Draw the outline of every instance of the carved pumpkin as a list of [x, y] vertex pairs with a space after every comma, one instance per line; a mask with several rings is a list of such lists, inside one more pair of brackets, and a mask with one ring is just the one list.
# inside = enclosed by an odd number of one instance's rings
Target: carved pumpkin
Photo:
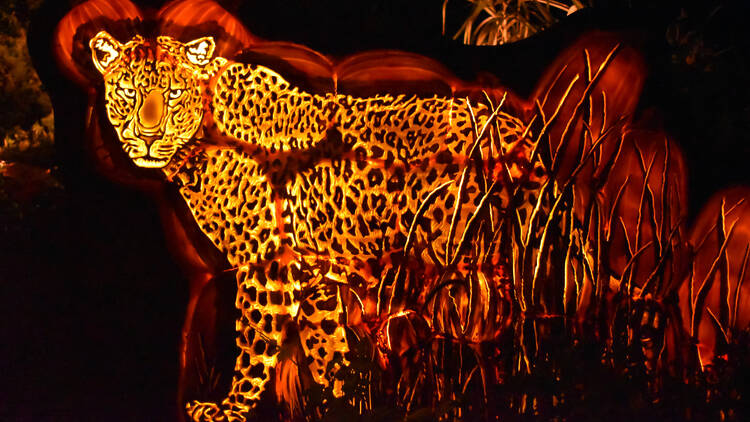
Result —
[[[174, 0], [154, 14], [145, 14], [128, 1], [89, 0], [74, 8], [59, 24], [54, 45], [60, 67], [89, 93], [90, 114], [88, 138], [101, 171], [115, 181], [151, 191], [160, 204], [173, 249], [191, 276], [190, 298], [183, 333], [181, 386], [189, 384], [188, 364], [198, 352], [197, 340], [214, 336], [216, 313], [210, 306], [217, 287], [211, 282], [227, 268], [237, 273], [237, 344], [240, 350], [229, 394], [215, 403], [188, 391], [180, 391], [193, 420], [241, 420], [253, 411], [275, 367], [278, 396], [293, 404], [303, 378], [326, 389], [331, 399], [342, 395], [342, 373], [349, 366], [347, 329], [377, 339], [384, 367], [394, 357], [408, 380], [416, 375], [406, 369], [415, 350], [433, 333], [475, 345], [500, 337], [520, 314], [541, 318], [586, 317], [610, 298], [611, 278], [629, 300], [648, 292], [659, 301], [671, 292], [681, 264], [680, 219], [685, 199], [681, 155], [660, 133], [641, 131], [631, 120], [644, 78], [644, 68], [635, 50], [618, 45], [616, 37], [598, 33], [582, 38], [549, 67], [531, 98], [525, 101], [501, 86], [462, 81], [432, 59], [398, 51], [367, 52], [336, 60], [299, 45], [261, 40], [214, 2], [207, 0]], [[288, 360], [278, 364], [281, 350], [288, 344], [306, 364], [302, 375], [295, 374]], [[535, 324], [524, 324], [522, 346], [532, 366]]]
[[691, 230], [689, 239], [693, 254], [691, 270], [679, 291], [680, 307], [684, 327], [696, 344], [701, 367], [712, 365], [714, 358], [726, 353], [726, 346], [750, 326], [750, 308], [748, 304], [749, 287], [748, 262], [750, 242], [750, 191], [747, 187], [738, 187], [719, 192], [711, 198], [697, 217]]

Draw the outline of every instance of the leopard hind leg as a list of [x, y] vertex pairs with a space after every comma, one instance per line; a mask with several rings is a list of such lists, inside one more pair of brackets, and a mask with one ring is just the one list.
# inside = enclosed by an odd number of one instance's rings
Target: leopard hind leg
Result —
[[349, 351], [345, 333], [346, 315], [342, 301], [340, 287], [335, 283], [324, 280], [311, 287], [310, 293], [302, 300], [298, 320], [300, 339], [313, 379], [326, 390], [330, 388], [334, 397], [343, 397], [343, 380], [338, 377], [342, 369], [349, 366], [346, 355]]

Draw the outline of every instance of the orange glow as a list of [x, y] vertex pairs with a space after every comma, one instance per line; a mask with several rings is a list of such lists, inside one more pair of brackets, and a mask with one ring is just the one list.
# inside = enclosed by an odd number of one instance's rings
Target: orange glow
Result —
[[750, 326], [750, 273], [749, 269], [750, 245], [750, 190], [747, 186], [723, 190], [710, 199], [696, 219], [689, 238], [690, 244], [695, 254], [691, 270], [680, 290], [680, 308], [685, 329], [695, 340], [701, 366], [711, 365], [715, 357], [721, 354], [732, 341]]
[[[349, 370], [351, 332], [378, 345], [372, 353], [385, 369], [399, 368], [408, 379], [410, 353], [423, 348], [429, 339], [442, 338], [476, 347], [515, 329], [513, 323], [528, 317], [532, 327], [518, 334], [526, 370], [530, 371], [538, 343], [529, 340], [540, 322], [565, 318], [577, 325], [600, 319], [612, 323], [616, 311], [649, 301], [660, 302], [677, 290], [686, 270], [687, 243], [683, 238], [686, 197], [685, 170], [680, 150], [659, 131], [646, 131], [631, 119], [644, 78], [644, 65], [637, 54], [608, 37], [581, 38], [550, 67], [529, 100], [522, 100], [504, 88], [463, 82], [430, 58], [390, 51], [362, 53], [337, 61], [302, 46], [259, 40], [212, 0], [177, 0], [145, 19], [135, 7], [105, 8], [99, 0], [90, 0], [77, 7], [62, 21], [57, 33], [59, 62], [78, 82], [101, 90], [110, 127], [131, 169], [150, 168], [180, 192], [178, 200], [161, 199], [169, 236], [191, 275], [191, 298], [183, 332], [182, 377], [189, 357], [188, 338], [195, 334], [200, 295], [219, 270], [201, 255], [198, 244], [205, 239], [236, 273], [237, 343], [239, 350], [230, 389], [221, 403], [191, 401], [186, 408], [195, 421], [241, 420], [251, 413], [275, 370], [275, 394], [299, 411], [299, 392], [309, 383], [320, 384], [328, 398], [343, 396], [342, 374]], [[160, 33], [154, 38], [106, 30], [116, 23], [92, 29], [82, 15], [99, 11], [113, 21], [118, 13], [128, 22], [155, 19]], [[226, 34], [205, 33], [190, 41], [184, 39], [192, 24], [222, 24]], [[89, 61], [79, 64], [75, 47], [85, 51]], [[68, 43], [75, 37], [86, 37], [86, 43]]]
[[[481, 167], [496, 175], [495, 163], [507, 163], [511, 182], [498, 187], [498, 191], [512, 192], [528, 181], [533, 168], [523, 136], [528, 131], [521, 121], [498, 108], [454, 98], [379, 95], [367, 98], [339, 95], [313, 96], [294, 87], [269, 68], [232, 63], [221, 57], [211, 57], [215, 44], [210, 36], [184, 44], [168, 37], [159, 37], [156, 44], [137, 36], [123, 45], [104, 31], [91, 40], [92, 59], [104, 78], [107, 113], [125, 151], [137, 166], [161, 168], [171, 180], [198, 180], [200, 184], [180, 190], [202, 232], [239, 268], [237, 305], [244, 313], [237, 325], [242, 356], [238, 357], [232, 392], [219, 409], [214, 404], [194, 403], [187, 410], [197, 420], [218, 409], [228, 416], [230, 407], [248, 410], [261, 393], [277, 360], [277, 351], [267, 352], [283, 343], [281, 316], [304, 321], [301, 333], [304, 352], [312, 358], [312, 379], [327, 388], [331, 384], [333, 396], [341, 395], [341, 385], [329, 381], [342, 365], [347, 366], [345, 329], [336, 323], [344, 312], [336, 284], [345, 284], [354, 271], [369, 287], [385, 288], [382, 280], [373, 279], [371, 268], [351, 266], [343, 273], [333, 265], [325, 272], [318, 269], [319, 257], [328, 256], [328, 262], [348, 262], [355, 255], [361, 263], [378, 257], [373, 246], [375, 230], [364, 225], [352, 226], [357, 218], [372, 222], [390, 213], [398, 221], [382, 233], [390, 239], [392, 251], [379, 258], [385, 269], [398, 267], [406, 251], [399, 249], [398, 237], [417, 239], [430, 233], [442, 233], [431, 240], [441, 246], [442, 265], [456, 259], [459, 245], [450, 239], [468, 229], [467, 223], [488, 184], [466, 177], [476, 150], [495, 158], [482, 161]], [[256, 145], [263, 160], [222, 148], [204, 150], [197, 168], [186, 169], [170, 163], [174, 155], [193, 147], [205, 106], [219, 135]], [[349, 213], [349, 222], [336, 220], [332, 214], [314, 214], [321, 184], [331, 184], [347, 198], [367, 194], [359, 203], [333, 203], [340, 213]], [[273, 156], [293, 148], [311, 151], [309, 158], [328, 173], [312, 173], [302, 167], [310, 164], [291, 161], [301, 174], [285, 174], [263, 167], [280, 161]], [[421, 214], [430, 223], [426, 231], [403, 220], [406, 213], [416, 213], [429, 195], [436, 193], [433, 205]], [[315, 150], [330, 141], [331, 130], [345, 143], [338, 159]], [[304, 271], [306, 254], [315, 258], [311, 272], [301, 279], [280, 279], [281, 268], [290, 273]], [[403, 315], [404, 300], [393, 291], [387, 307], [379, 302], [377, 309]], [[334, 166], [349, 162], [352, 167], [350, 178], [334, 179]], [[312, 302], [290, 298], [313, 288]], [[283, 176], [286, 194], [279, 193], [272, 178]], [[223, 223], [215, 218], [233, 209], [234, 217]], [[454, 303], [460, 309], [468, 309], [465, 298]], [[404, 137], [414, 143], [401, 145], [395, 141]], [[387, 350], [392, 345], [386, 322]], [[218, 227], [235, 226], [230, 234]], [[485, 275], [481, 275], [486, 292], [489, 288]], [[246, 205], [261, 202], [266, 208]], [[247, 246], [252, 237], [261, 241]], [[332, 300], [337, 306], [321, 305]], [[214, 93], [205, 103], [206, 92]], [[489, 142], [481, 146], [475, 139]], [[306, 304], [316, 311], [306, 311]]]

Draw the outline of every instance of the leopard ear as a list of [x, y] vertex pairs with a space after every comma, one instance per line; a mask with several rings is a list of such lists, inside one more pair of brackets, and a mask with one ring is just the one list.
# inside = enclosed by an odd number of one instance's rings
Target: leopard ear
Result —
[[213, 37], [203, 37], [184, 44], [186, 45], [184, 51], [188, 61], [197, 66], [204, 66], [208, 64], [213, 57], [216, 46]]
[[80, 3], [68, 12], [56, 26], [52, 43], [52, 50], [57, 64], [61, 71], [70, 79], [82, 87], [94, 87], [100, 80], [100, 70], [93, 65], [98, 61], [92, 59], [92, 49], [89, 42], [100, 31], [104, 30], [121, 40], [128, 40], [140, 33], [144, 32], [142, 25], [143, 19], [140, 9], [129, 0], [90, 0], [81, 2], [56, 2], [60, 3]]
[[91, 49], [93, 62], [95, 66], [100, 73], [105, 74], [118, 62], [121, 56], [122, 49], [123, 45], [105, 31], [101, 31], [92, 38], [89, 43]]
[[186, 41], [206, 36], [213, 36], [216, 45], [214, 55], [218, 57], [233, 58], [236, 53], [250, 46], [262, 41], [245, 27], [240, 20], [225, 9], [218, 3], [228, 3], [224, 1], [218, 2], [214, 0], [173, 0], [166, 3], [159, 11], [157, 16], [158, 22], [157, 33], [163, 36], [168, 36], [176, 40]]

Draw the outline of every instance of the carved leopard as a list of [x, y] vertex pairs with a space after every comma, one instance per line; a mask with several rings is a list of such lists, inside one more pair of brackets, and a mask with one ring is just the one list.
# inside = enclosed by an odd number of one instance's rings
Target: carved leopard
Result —
[[[237, 343], [240, 349], [230, 392], [221, 404], [197, 402], [188, 404], [189, 415], [196, 420], [241, 420], [254, 406], [275, 367], [286, 324], [296, 324], [314, 381], [340, 395], [342, 381], [335, 376], [347, 362], [346, 313], [340, 286], [350, 285], [355, 295], [366, 296], [385, 277], [392, 277], [390, 300], [379, 301], [388, 292], [377, 292], [377, 314], [394, 312], [406, 306], [394, 269], [406, 260], [448, 267], [456, 263], [461, 247], [460, 234], [465, 232], [478, 209], [500, 213], [519, 189], [532, 195], [545, 180], [546, 170], [532, 152], [535, 148], [523, 122], [497, 107], [460, 98], [380, 95], [362, 98], [332, 93], [321, 95], [306, 93], [269, 68], [213, 57], [214, 41], [209, 36], [185, 44], [165, 36], [152, 40], [137, 36], [123, 44], [104, 31], [90, 40], [93, 62], [104, 78], [106, 111], [125, 152], [136, 166], [158, 168], [175, 184], [201, 230], [237, 270]], [[531, 215], [534, 201], [525, 201], [524, 215]], [[467, 171], [477, 162], [482, 171]]]

